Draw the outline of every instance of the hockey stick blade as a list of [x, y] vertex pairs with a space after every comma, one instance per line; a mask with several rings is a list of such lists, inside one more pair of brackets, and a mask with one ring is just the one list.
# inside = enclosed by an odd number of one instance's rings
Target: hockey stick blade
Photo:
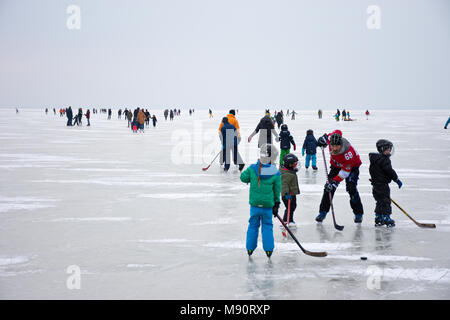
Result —
[[422, 228], [436, 228], [436, 225], [431, 223], [420, 223], [418, 222], [414, 219], [403, 209], [392, 199], [390, 199], [392, 203], [393, 203], [409, 218], [418, 226]]
[[277, 217], [284, 227], [300, 248], [304, 254], [311, 256], [318, 257], [326, 257], [328, 253], [324, 252], [312, 252], [307, 250], [303, 248], [297, 239], [286, 225], [279, 215], [277, 213]]

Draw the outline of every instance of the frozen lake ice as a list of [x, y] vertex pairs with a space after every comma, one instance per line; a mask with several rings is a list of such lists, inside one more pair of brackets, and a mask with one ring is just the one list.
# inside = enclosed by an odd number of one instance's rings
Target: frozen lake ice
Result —
[[[372, 110], [368, 121], [362, 111], [352, 110], [351, 115], [356, 121], [336, 122], [332, 116], [335, 110], [324, 110], [324, 119], [318, 120], [316, 111], [299, 111], [296, 120], [285, 120], [298, 146], [296, 153], [300, 159], [299, 182], [301, 191], [295, 216], [298, 227], [295, 233], [301, 244], [310, 251], [327, 250], [327, 258], [315, 258], [304, 255], [292, 239], [284, 240], [278, 222], [274, 220], [275, 250], [270, 261], [264, 254], [260, 243], [250, 259], [245, 252], [245, 239], [249, 215], [248, 186], [240, 182], [238, 170], [233, 166], [229, 173], [222, 173], [216, 161], [206, 173], [202, 171], [218, 150], [217, 128], [220, 120], [227, 112], [214, 110], [214, 119], [209, 119], [207, 110], [196, 110], [192, 117], [186, 110], [172, 122], [164, 120], [161, 110], [150, 110], [159, 120], [156, 128], [146, 128], [145, 133], [134, 134], [127, 128], [126, 121], [117, 119], [116, 109], [110, 121], [105, 114], [92, 114], [91, 127], [65, 127], [66, 118], [44, 113], [42, 109], [22, 109], [16, 116], [14, 108], [0, 108], [0, 299], [362, 299], [450, 299], [450, 134], [443, 127], [449, 115], [448, 110]], [[334, 230], [330, 214], [321, 226], [315, 223], [325, 178], [323, 159], [318, 148], [318, 172], [306, 171], [299, 151], [307, 129], [313, 129], [316, 137], [339, 128], [360, 154], [362, 161], [359, 188], [365, 211], [362, 226], [355, 225], [344, 185], [339, 187], [334, 202], [338, 224], [346, 226], [342, 232]], [[417, 221], [436, 223], [437, 229], [420, 229], [393, 205], [393, 218], [397, 224], [394, 229], [374, 228], [374, 203], [368, 173], [368, 152], [375, 152], [375, 142], [381, 138], [392, 140], [396, 150], [391, 162], [404, 184], [401, 190], [391, 183], [392, 197]], [[237, 115], [243, 138], [239, 148], [247, 165], [256, 161], [256, 137], [249, 145], [246, 140], [264, 114], [260, 111], [239, 110]], [[68, 267], [74, 265], [81, 269], [81, 286], [79, 290], [67, 288]]]

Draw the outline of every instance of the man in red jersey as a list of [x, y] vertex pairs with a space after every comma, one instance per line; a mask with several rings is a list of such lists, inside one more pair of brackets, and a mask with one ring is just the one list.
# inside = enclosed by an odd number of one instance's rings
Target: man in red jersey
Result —
[[325, 134], [318, 139], [318, 147], [324, 147], [329, 146], [331, 156], [330, 161], [330, 171], [328, 175], [328, 180], [324, 187], [324, 191], [319, 210], [319, 214], [316, 218], [316, 222], [322, 222], [325, 218], [330, 208], [330, 199], [328, 193], [331, 192], [332, 198], [338, 186], [341, 181], [345, 180], [346, 184], [346, 190], [350, 196], [350, 204], [355, 216], [354, 223], [362, 223], [363, 208], [357, 188], [357, 181], [359, 178], [359, 168], [362, 163], [358, 153], [351, 145], [347, 139], [343, 138], [341, 130], [336, 130], [329, 134]]

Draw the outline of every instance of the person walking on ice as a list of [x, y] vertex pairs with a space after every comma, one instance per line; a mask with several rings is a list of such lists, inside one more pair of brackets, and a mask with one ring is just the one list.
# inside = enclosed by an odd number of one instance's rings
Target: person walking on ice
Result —
[[265, 253], [270, 258], [274, 249], [274, 243], [272, 215], [277, 216], [280, 203], [281, 181], [281, 175], [278, 169], [270, 163], [273, 154], [278, 153], [275, 147], [269, 144], [264, 144], [260, 149], [260, 153], [259, 160], [241, 173], [240, 180], [245, 183], [250, 183], [249, 199], [250, 209], [250, 216], [246, 239], [246, 249], [249, 256], [251, 256], [257, 247], [257, 243], [259, 232], [259, 228], [261, 225], [262, 242]]
[[394, 152], [394, 148], [393, 143], [388, 140], [381, 139], [376, 142], [376, 146], [378, 153], [369, 153], [369, 158], [370, 162], [369, 171], [371, 177], [370, 181], [372, 185], [372, 193], [376, 202], [375, 213], [375, 226], [380, 226], [385, 225], [388, 227], [395, 227], [395, 221], [390, 218], [392, 211], [391, 204], [389, 183], [392, 181], [396, 182], [400, 190], [403, 185], [394, 169], [392, 167], [390, 157]]
[[333, 198], [335, 192], [341, 181], [345, 180], [346, 184], [346, 190], [350, 197], [350, 205], [353, 211], [355, 223], [361, 223], [363, 216], [363, 206], [357, 188], [357, 182], [359, 178], [359, 168], [362, 163], [358, 154], [347, 139], [343, 138], [341, 130], [336, 130], [329, 134], [325, 134], [318, 139], [318, 146], [324, 148], [329, 145], [330, 157], [330, 171], [328, 175], [328, 180], [325, 185], [323, 194], [319, 210], [319, 214], [316, 218], [316, 222], [322, 222], [325, 218], [330, 208], [330, 200], [329, 193], [331, 193], [331, 198]]
[[447, 127], [450, 122], [450, 117], [449, 117], [444, 127], [444, 129], [447, 129]]

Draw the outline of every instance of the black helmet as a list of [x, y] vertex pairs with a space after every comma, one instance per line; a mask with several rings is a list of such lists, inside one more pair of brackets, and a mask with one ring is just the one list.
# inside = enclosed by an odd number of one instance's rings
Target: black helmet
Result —
[[337, 133], [335, 133], [331, 135], [329, 139], [330, 141], [330, 145], [342, 145], [342, 137]]
[[298, 159], [294, 154], [290, 153], [288, 154], [286, 154], [283, 158], [283, 163], [284, 167], [289, 168], [293, 167], [296, 162], [297, 164], [298, 160]]
[[379, 153], [383, 153], [385, 150], [390, 149], [391, 149], [391, 155], [393, 152], [393, 143], [388, 140], [384, 139], [381, 139], [376, 142], [376, 147]]
[[288, 126], [286, 124], [282, 124], [281, 126], [281, 130], [283, 131], [287, 131], [288, 130]]
[[236, 110], [233, 109], [229, 110], [229, 114], [235, 115], [235, 111]]
[[308, 135], [312, 135], [313, 134], [313, 130], [312, 129], [308, 129], [310, 130], [307, 130], [306, 134]]

